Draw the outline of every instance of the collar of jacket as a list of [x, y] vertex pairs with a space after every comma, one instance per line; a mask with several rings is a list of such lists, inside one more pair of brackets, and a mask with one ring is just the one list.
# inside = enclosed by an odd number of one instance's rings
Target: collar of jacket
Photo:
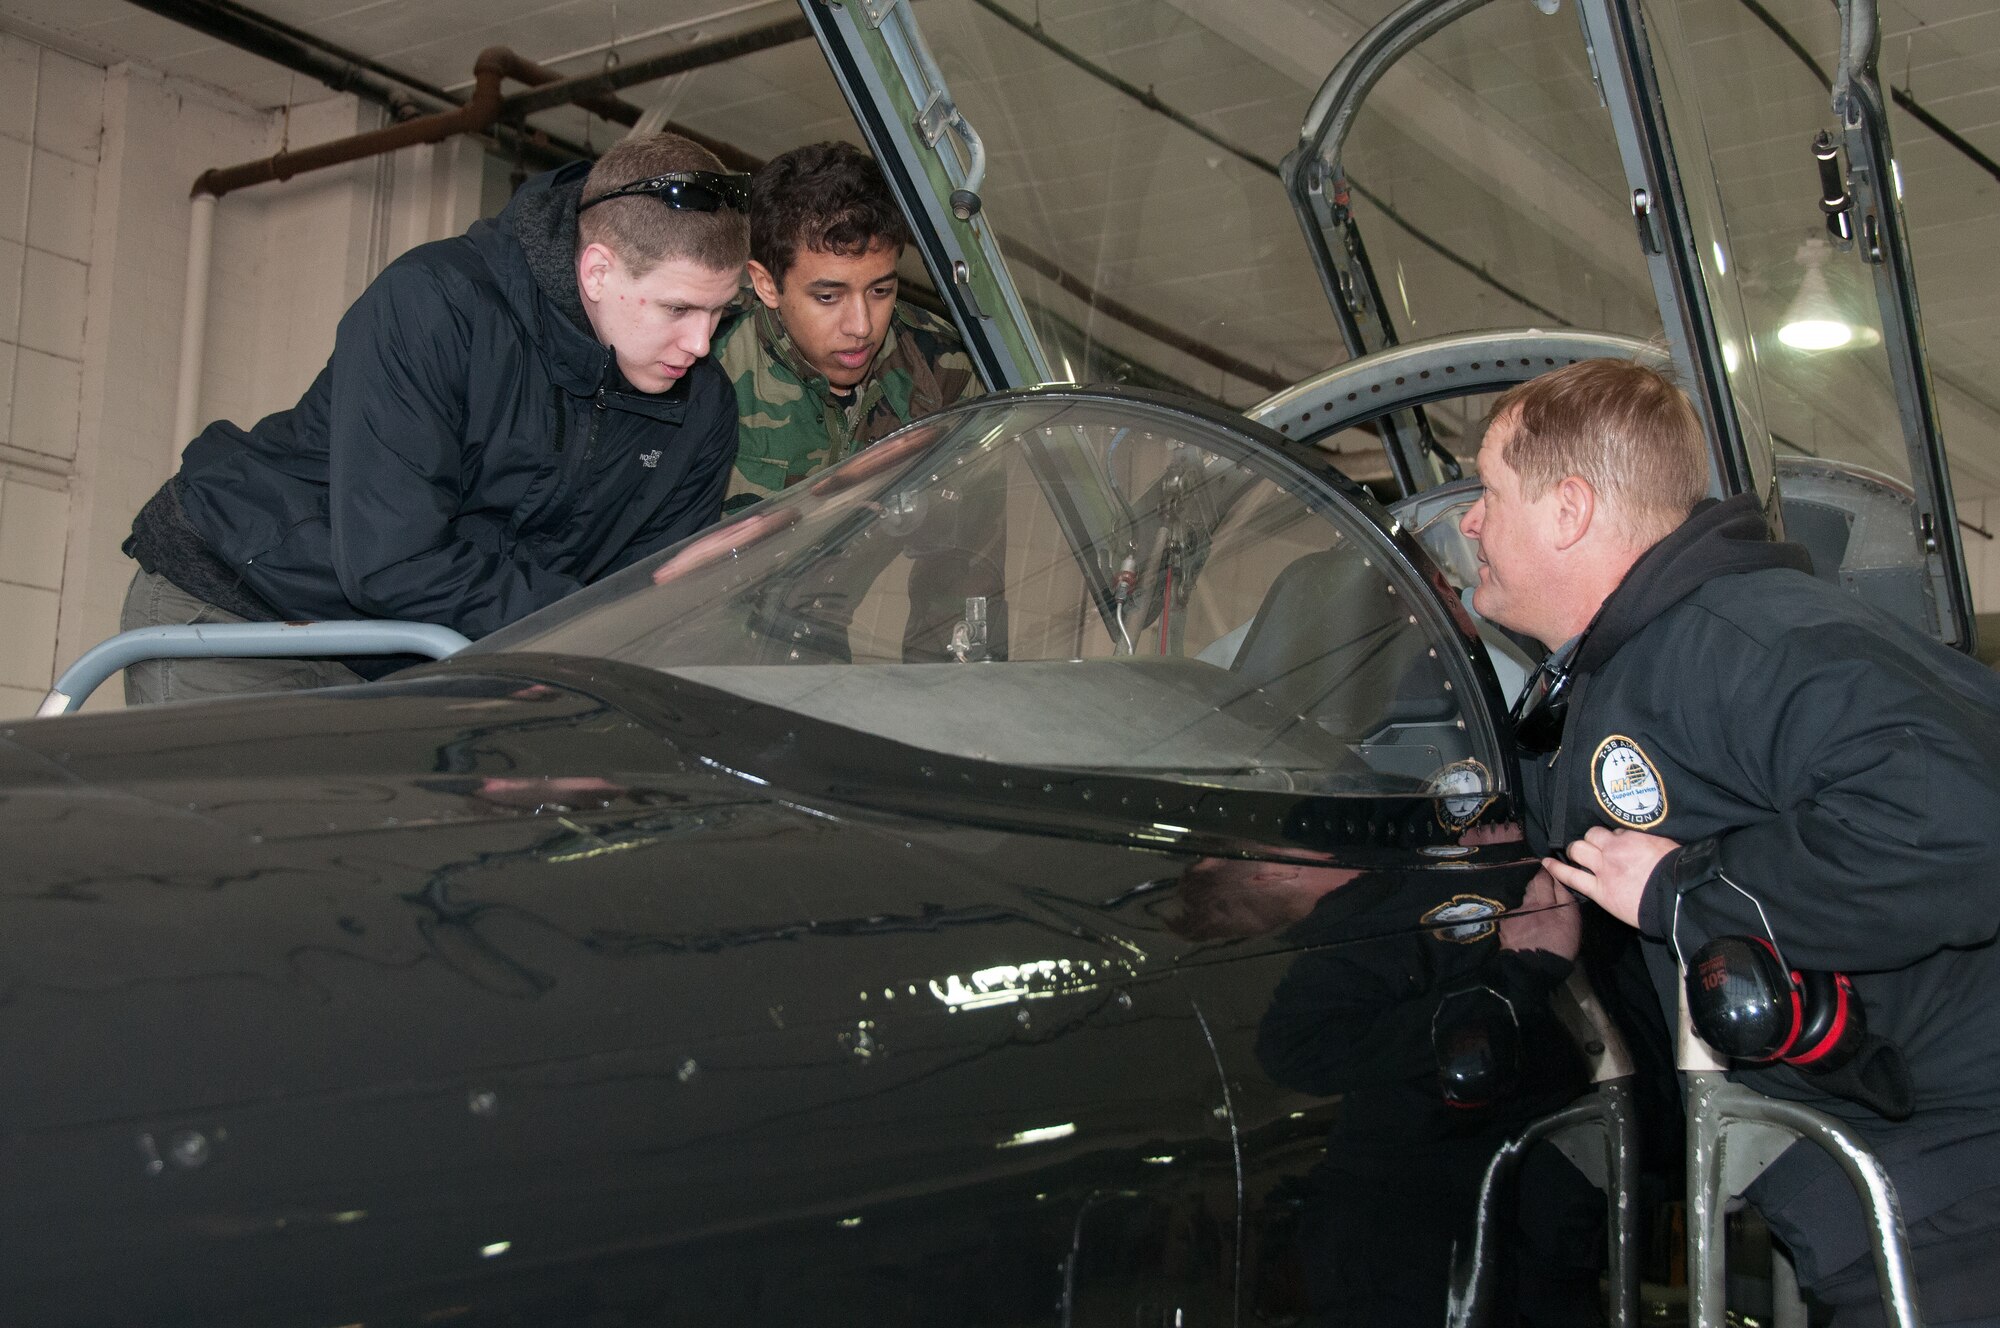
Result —
[[1702, 499], [1683, 523], [1642, 555], [1598, 611], [1577, 649], [1576, 673], [1593, 674], [1628, 640], [1658, 616], [1711, 580], [1724, 576], [1782, 567], [1812, 573], [1810, 557], [1801, 545], [1773, 541], [1758, 503], [1752, 495], [1740, 494], [1725, 500]]
[[599, 341], [587, 318], [576, 282], [577, 225], [575, 212], [591, 163], [579, 161], [528, 179], [494, 221], [478, 223], [467, 233], [490, 270], [516, 319], [543, 356], [554, 382], [574, 396], [601, 398], [606, 406], [676, 423], [684, 413], [691, 373], [662, 394], [646, 394], [633, 389], [618, 370], [613, 350]]
[[[835, 395], [829, 380], [806, 361], [784, 328], [775, 311], [760, 300], [753, 300], [751, 308], [757, 334], [767, 355], [790, 374], [800, 385], [819, 398], [830, 399]], [[850, 390], [855, 401], [861, 399], [890, 362], [897, 345], [896, 320], [894, 316], [882, 343], [862, 379]]]

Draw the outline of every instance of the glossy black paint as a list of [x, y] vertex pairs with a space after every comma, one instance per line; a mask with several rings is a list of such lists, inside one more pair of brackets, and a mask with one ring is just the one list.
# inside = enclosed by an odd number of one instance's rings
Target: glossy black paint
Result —
[[[1343, 1120], [1339, 1104], [1375, 1082], [1423, 1098], [1439, 992], [1498, 953], [1491, 925], [1442, 941], [1423, 915], [1459, 896], [1515, 905], [1531, 867], [1517, 844], [1462, 847], [1428, 799], [1304, 799], [1113, 780], [965, 768], [623, 666], [552, 657], [493, 656], [434, 666], [370, 688], [22, 724], [0, 742], [0, 1058], [0, 1299], [13, 1323], [760, 1322], [1017, 1324], [1294, 1322], [1306, 1311], [1327, 1154], [1383, 1176], [1424, 1151], [1427, 1123], [1386, 1144]], [[1316, 923], [1191, 940], [1189, 883], [1212, 863], [1292, 865], [1360, 883]], [[1361, 1038], [1330, 1078], [1273, 1075], [1259, 1026], [1313, 958], [1395, 991], [1387, 1006], [1336, 1000], [1342, 978], [1307, 986], [1337, 1038], [1399, 1009], [1416, 1042]], [[1540, 1097], [1472, 1121], [1441, 1118], [1471, 1158]], [[1136, 801], [1173, 794], [1189, 833], [1164, 839]]]

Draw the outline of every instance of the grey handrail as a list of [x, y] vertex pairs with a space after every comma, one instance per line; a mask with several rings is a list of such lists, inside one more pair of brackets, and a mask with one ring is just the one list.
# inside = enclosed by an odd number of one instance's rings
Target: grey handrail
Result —
[[341, 621], [210, 624], [145, 627], [120, 633], [91, 648], [62, 673], [37, 710], [38, 718], [72, 712], [111, 675], [130, 665], [152, 659], [286, 657], [417, 654], [440, 660], [471, 644], [465, 636], [442, 625], [391, 620], [345, 620]]
[[1540, 1142], [1552, 1142], [1607, 1199], [1608, 1321], [1612, 1328], [1635, 1328], [1639, 1321], [1639, 1123], [1634, 1088], [1635, 1065], [1618, 1026], [1606, 1011], [1579, 966], [1551, 1000], [1551, 1008], [1586, 1058], [1595, 1091], [1564, 1109], [1532, 1122], [1493, 1155], [1482, 1178], [1471, 1241], [1455, 1251], [1447, 1296], [1447, 1328], [1481, 1328], [1495, 1321], [1502, 1198], [1527, 1153]]
[[1724, 1078], [1724, 1061], [1693, 1029], [1682, 982], [1678, 1061], [1686, 1091], [1688, 1325], [1692, 1328], [1724, 1328], [1726, 1289], [1723, 1222], [1725, 1201], [1740, 1194], [1796, 1140], [1809, 1140], [1826, 1152], [1848, 1177], [1867, 1211], [1870, 1249], [1878, 1276], [1883, 1312], [1891, 1328], [1922, 1328], [1908, 1237], [1892, 1179], [1861, 1137], [1843, 1122], [1800, 1103], [1773, 1099]]

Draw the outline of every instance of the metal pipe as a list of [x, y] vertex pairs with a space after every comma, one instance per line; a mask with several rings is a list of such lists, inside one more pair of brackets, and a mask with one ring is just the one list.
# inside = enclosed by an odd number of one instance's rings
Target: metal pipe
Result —
[[193, 198], [190, 218], [183, 321], [179, 351], [179, 362], [172, 442], [175, 453], [167, 458], [170, 470], [178, 466], [178, 451], [193, 437], [197, 424], [208, 305], [213, 223], [217, 200], [213, 194], [198, 194]]
[[509, 117], [524, 116], [570, 103], [586, 104], [584, 99], [611, 93], [626, 87], [657, 80], [808, 38], [812, 29], [802, 16], [715, 38], [583, 76], [546, 83], [530, 91], [505, 98], [504, 108]]
[[92, 647], [58, 677], [37, 711], [37, 717], [50, 717], [75, 711], [100, 684], [120, 669], [151, 659], [333, 657], [414, 654], [442, 660], [471, 644], [463, 635], [443, 625], [400, 620], [333, 620], [313, 622], [257, 622], [154, 626], [122, 632]]
[[[337, 92], [349, 93], [385, 108], [398, 120], [463, 103], [464, 98], [451, 89], [441, 88], [297, 28], [225, 0], [133, 0], [143, 8], [311, 78]], [[587, 146], [540, 130], [527, 134], [505, 125], [497, 125], [493, 136], [523, 159], [546, 167], [592, 156]]]
[[[734, 34], [592, 75], [567, 80], [503, 46], [483, 50], [474, 62], [474, 94], [462, 107], [389, 125], [385, 128], [235, 166], [210, 170], [197, 180], [193, 192], [219, 196], [237, 189], [464, 134], [482, 132], [505, 119], [514, 120], [565, 104], [574, 104], [628, 127], [639, 119], [640, 109], [614, 95], [617, 89], [731, 59], [735, 56], [804, 38], [810, 32], [802, 17]], [[500, 84], [507, 78], [530, 85], [531, 91], [503, 97]]]
[[501, 111], [501, 80], [520, 58], [504, 47], [493, 47], [481, 52], [475, 63], [476, 91], [464, 106], [391, 125], [384, 128], [230, 167], [209, 169], [196, 180], [192, 192], [197, 198], [205, 194], [218, 198], [234, 190], [425, 143], [435, 143], [458, 134], [479, 132], [497, 122]]
[[1530, 1148], [1565, 1131], [1605, 1124], [1601, 1099], [1592, 1096], [1530, 1123], [1511, 1139], [1500, 1145], [1488, 1162], [1480, 1184], [1471, 1240], [1455, 1249], [1447, 1289], [1447, 1323], [1450, 1328], [1481, 1328], [1493, 1320], [1498, 1267], [1497, 1230], [1501, 1194]]
[[393, 108], [399, 105], [412, 112], [424, 109], [412, 102], [412, 92], [445, 107], [459, 102], [444, 89], [408, 77], [393, 69], [286, 24], [226, 0], [130, 0], [135, 6], [310, 76], [338, 92], [352, 93]]

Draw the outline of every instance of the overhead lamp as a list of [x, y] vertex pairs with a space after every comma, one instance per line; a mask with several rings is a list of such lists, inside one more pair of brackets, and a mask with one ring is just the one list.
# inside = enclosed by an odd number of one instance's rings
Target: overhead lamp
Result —
[[1797, 294], [1786, 310], [1777, 335], [1782, 343], [1795, 350], [1817, 352], [1841, 348], [1857, 340], [1857, 329], [1842, 317], [1823, 270], [1827, 249], [1822, 245], [1809, 240], [1798, 249], [1797, 260], [1804, 269]]
[[1795, 319], [1783, 324], [1778, 333], [1780, 341], [1793, 349], [1813, 352], [1837, 349], [1854, 341], [1854, 329], [1844, 322], [1830, 319]]

